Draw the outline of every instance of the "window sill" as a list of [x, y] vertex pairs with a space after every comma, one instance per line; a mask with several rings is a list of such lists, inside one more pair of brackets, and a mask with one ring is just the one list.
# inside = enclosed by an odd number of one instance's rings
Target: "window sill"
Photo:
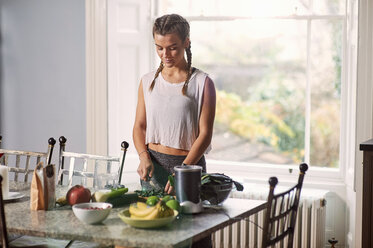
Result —
[[[213, 160], [207, 160], [207, 171], [211, 173], [216, 172], [223, 173], [231, 177], [235, 180], [244, 183], [253, 183], [263, 185], [268, 185], [268, 179], [273, 176], [278, 177], [280, 186], [290, 186], [295, 184], [298, 178], [299, 166], [295, 165], [282, 165], [256, 164], [252, 164], [237, 162], [225, 162]], [[343, 198], [345, 194], [345, 184], [339, 169], [335, 168], [324, 168], [312, 167], [306, 172], [306, 176], [304, 182], [304, 188], [327, 190], [335, 192]]]

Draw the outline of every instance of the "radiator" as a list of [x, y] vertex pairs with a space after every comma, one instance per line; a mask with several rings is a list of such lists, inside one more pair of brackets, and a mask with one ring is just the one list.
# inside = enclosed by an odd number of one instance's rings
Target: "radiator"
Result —
[[[298, 210], [294, 239], [294, 248], [318, 248], [325, 247], [325, 233], [326, 211], [326, 203], [325, 199], [326, 191], [314, 190], [308, 190], [304, 189], [301, 194], [301, 198]], [[235, 223], [223, 229], [216, 231], [212, 236], [213, 248], [261, 248], [262, 228], [264, 222], [265, 210], [263, 210], [248, 218]], [[253, 187], [256, 192], [232, 192], [230, 197], [237, 198], [241, 198], [266, 200], [268, 193], [268, 188], [258, 189], [258, 187]], [[286, 247], [287, 243], [285, 240], [285, 242], [276, 246], [277, 247]], [[280, 188], [278, 192], [282, 192]]]

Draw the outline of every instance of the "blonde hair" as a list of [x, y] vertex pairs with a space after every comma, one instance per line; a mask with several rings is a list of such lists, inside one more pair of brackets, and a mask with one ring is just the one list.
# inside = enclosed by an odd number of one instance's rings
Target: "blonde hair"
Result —
[[[190, 29], [189, 24], [186, 19], [179, 15], [175, 14], [171, 14], [169, 15], [165, 15], [160, 17], [155, 20], [153, 27], [153, 38], [155, 34], [165, 35], [168, 34], [177, 34], [184, 43], [188, 37], [189, 39]], [[187, 77], [183, 86], [182, 91], [182, 95], [186, 95], [189, 82], [190, 78], [192, 74], [192, 60], [191, 45], [186, 48], [187, 62]], [[161, 62], [156, 72], [153, 80], [149, 88], [150, 91], [152, 91], [154, 87], [156, 78], [159, 76], [164, 67], [163, 63]]]

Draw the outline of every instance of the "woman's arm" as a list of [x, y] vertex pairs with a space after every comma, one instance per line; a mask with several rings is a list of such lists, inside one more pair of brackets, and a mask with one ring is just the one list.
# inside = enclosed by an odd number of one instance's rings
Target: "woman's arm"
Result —
[[136, 114], [135, 121], [133, 129], [133, 139], [135, 147], [139, 155], [140, 163], [138, 167], [137, 171], [140, 176], [141, 180], [147, 180], [147, 176], [152, 177], [153, 172], [154, 168], [152, 163], [145, 143], [146, 127], [146, 112], [144, 98], [142, 82], [140, 82], [138, 93], [138, 101], [136, 110]]
[[213, 131], [213, 126], [215, 117], [216, 103], [216, 93], [213, 81], [207, 76], [205, 81], [201, 112], [199, 123], [199, 134], [197, 138], [193, 144], [184, 162], [186, 164], [196, 164], [201, 158], [211, 142]]

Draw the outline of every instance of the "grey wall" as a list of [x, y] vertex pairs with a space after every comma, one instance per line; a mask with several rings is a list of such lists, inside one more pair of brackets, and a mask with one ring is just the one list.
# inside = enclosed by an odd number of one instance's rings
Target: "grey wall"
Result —
[[[48, 137], [54, 137], [57, 141], [59, 136], [64, 135], [68, 140], [66, 151], [86, 152], [86, 124], [85, 67], [85, 0], [0, 0], [0, 30], [1, 34], [0, 55], [0, 133], [3, 137], [2, 148], [22, 150], [41, 151], [46, 151]], [[54, 155], [54, 159], [58, 154], [58, 145]]]

